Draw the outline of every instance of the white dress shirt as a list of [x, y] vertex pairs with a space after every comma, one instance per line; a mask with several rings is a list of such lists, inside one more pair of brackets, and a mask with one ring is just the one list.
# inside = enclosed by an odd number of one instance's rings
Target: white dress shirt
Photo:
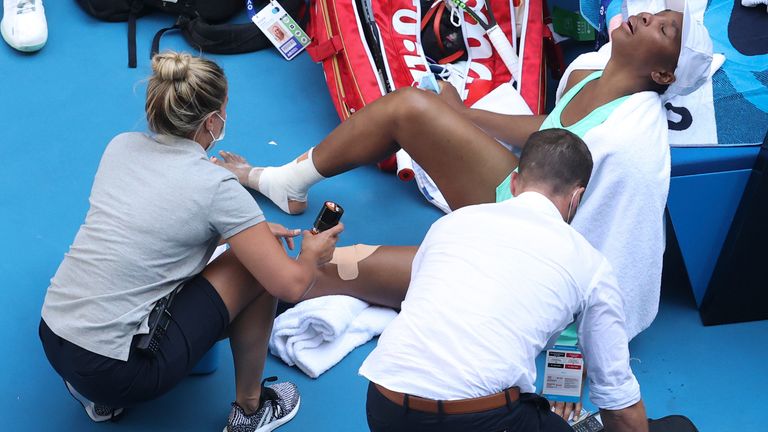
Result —
[[411, 281], [401, 312], [382, 334], [377, 346], [360, 368], [360, 375], [391, 390], [437, 400], [453, 400], [486, 396], [516, 385], [524, 392], [535, 392], [536, 357], [575, 317], [590, 379], [590, 397], [594, 404], [605, 409], [621, 409], [640, 401], [639, 385], [630, 368], [622, 301], [616, 281], [608, 261], [563, 220], [553, 203], [540, 193], [526, 192], [507, 202], [466, 207], [443, 217], [431, 227], [414, 260]]

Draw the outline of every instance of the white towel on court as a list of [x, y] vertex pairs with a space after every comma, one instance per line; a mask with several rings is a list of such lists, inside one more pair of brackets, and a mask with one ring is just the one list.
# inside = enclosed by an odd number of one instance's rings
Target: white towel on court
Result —
[[281, 358], [289, 366], [295, 365], [310, 377], [316, 378], [339, 362], [356, 347], [379, 335], [397, 314], [393, 309], [370, 305], [362, 300], [347, 296], [333, 295], [302, 301], [276, 318], [269, 344], [270, 353]]

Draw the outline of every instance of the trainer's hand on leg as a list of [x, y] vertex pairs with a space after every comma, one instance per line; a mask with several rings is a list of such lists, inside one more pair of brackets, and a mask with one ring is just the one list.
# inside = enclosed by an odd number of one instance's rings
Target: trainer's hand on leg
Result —
[[219, 151], [220, 158], [213, 156], [209, 159], [214, 163], [232, 172], [238, 179], [241, 184], [248, 186], [248, 177], [252, 167], [245, 158], [234, 153], [223, 151]]

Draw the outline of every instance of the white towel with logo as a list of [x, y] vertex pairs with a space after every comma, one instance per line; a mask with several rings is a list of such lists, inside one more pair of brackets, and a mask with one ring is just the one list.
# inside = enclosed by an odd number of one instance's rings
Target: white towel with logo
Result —
[[[710, 69], [710, 78], [698, 89], [689, 95], [683, 96], [675, 95], [670, 97], [664, 96], [660, 101], [667, 107], [665, 114], [670, 124], [675, 126], [668, 130], [668, 142], [673, 147], [712, 145], [718, 144], [713, 97], [712, 77], [725, 61], [725, 57], [721, 54], [715, 52]], [[579, 56], [569, 65], [559, 82], [556, 94], [556, 103], [563, 94], [571, 72], [575, 70], [603, 70], [610, 59], [612, 44], [608, 42], [599, 51], [586, 53]], [[687, 120], [683, 122], [680, 112], [685, 113]]]
[[378, 336], [397, 314], [393, 309], [376, 306], [372, 306], [361, 300], [349, 296], [333, 295], [302, 301], [276, 318], [269, 344], [270, 353], [281, 358], [289, 366], [295, 365], [311, 378], [316, 378], [336, 364], [355, 348]]
[[[615, 270], [624, 301], [627, 333], [630, 339], [649, 326], [655, 317], [658, 309], [663, 255], [665, 246], [664, 213], [669, 188], [671, 164], [669, 146], [670, 136], [667, 126], [667, 115], [660, 98], [655, 92], [647, 91], [632, 95], [614, 110], [604, 122], [587, 132], [584, 138], [592, 154], [594, 167], [585, 195], [571, 225], [596, 248], [606, 256]], [[557, 94], [558, 100], [572, 70], [602, 69], [610, 54], [610, 48], [607, 44], [598, 52], [581, 55], [570, 64], [561, 81]]]

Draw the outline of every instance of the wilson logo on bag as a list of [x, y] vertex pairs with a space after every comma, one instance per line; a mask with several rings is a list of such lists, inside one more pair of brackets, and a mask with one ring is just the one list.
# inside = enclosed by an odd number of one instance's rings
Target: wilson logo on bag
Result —
[[[517, 88], [535, 115], [543, 113], [545, 92], [544, 65], [544, 38], [551, 35], [544, 21], [545, 10], [541, 0], [436, 0], [311, 0], [310, 21], [307, 33], [313, 39], [307, 50], [314, 61], [322, 63], [331, 98], [342, 121], [383, 95], [419, 81], [424, 74], [439, 71], [442, 77], [455, 86], [468, 107], [499, 86], [517, 77]], [[518, 50], [518, 32], [523, 42]], [[391, 167], [394, 157], [388, 162]]]

